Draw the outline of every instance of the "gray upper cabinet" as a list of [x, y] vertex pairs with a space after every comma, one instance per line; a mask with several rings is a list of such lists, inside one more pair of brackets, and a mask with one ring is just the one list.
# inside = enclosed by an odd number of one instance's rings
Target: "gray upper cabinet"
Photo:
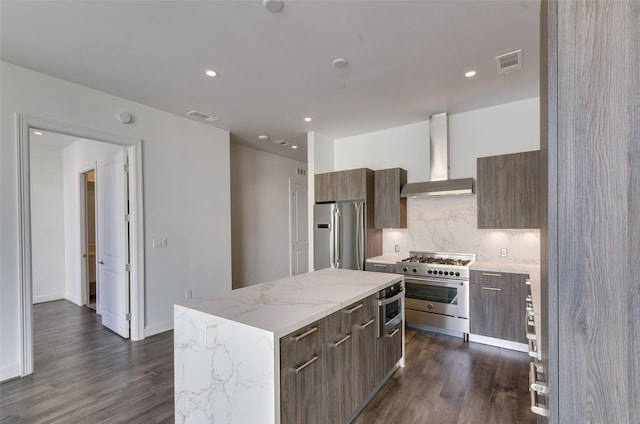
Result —
[[487, 157], [477, 159], [477, 217], [479, 229], [531, 229], [540, 228], [539, 219], [540, 173], [540, 151], [532, 151], [519, 153]]
[[374, 174], [375, 198], [375, 228], [381, 229], [386, 228], [407, 228], [407, 202], [406, 198], [401, 198], [400, 193], [402, 188], [407, 182], [407, 171], [401, 168], [391, 168], [393, 169], [376, 170]]
[[372, 188], [373, 180], [373, 171], [366, 168], [360, 168], [351, 170], [333, 172], [320, 174], [316, 174], [314, 179], [315, 195], [315, 200], [317, 203], [326, 202], [352, 200], [367, 200], [367, 189], [369, 184]]

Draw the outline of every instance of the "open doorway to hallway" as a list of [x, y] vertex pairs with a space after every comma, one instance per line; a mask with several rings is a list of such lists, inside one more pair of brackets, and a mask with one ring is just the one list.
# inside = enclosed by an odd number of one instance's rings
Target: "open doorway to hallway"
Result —
[[83, 252], [85, 272], [83, 274], [84, 279], [83, 283], [84, 289], [84, 304], [95, 312], [97, 301], [97, 277], [96, 240], [97, 236], [96, 225], [96, 215], [97, 211], [96, 204], [96, 192], [95, 188], [96, 184], [96, 174], [95, 169], [82, 174], [83, 184], [83, 192], [80, 197], [84, 198], [84, 206], [83, 210], [84, 216], [83, 222], [84, 222]]

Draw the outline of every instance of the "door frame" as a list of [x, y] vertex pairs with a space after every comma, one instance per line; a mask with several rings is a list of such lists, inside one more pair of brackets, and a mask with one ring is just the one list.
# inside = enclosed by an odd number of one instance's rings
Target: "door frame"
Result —
[[[89, 164], [82, 166], [77, 169], [77, 173], [81, 181], [80, 200], [81, 211], [80, 214], [80, 235], [82, 242], [83, 257], [82, 268], [82, 280], [80, 296], [85, 305], [89, 303], [89, 291], [88, 287], [89, 283], [88, 278], [88, 254], [87, 247], [88, 243], [87, 224], [87, 219], [88, 217], [86, 212], [87, 202], [87, 181], [86, 174], [94, 170], [94, 176], [97, 168], [97, 164], [95, 161], [93, 164]], [[97, 268], [96, 271], [96, 313], [98, 312], [97, 291]], [[97, 203], [94, 197], [94, 206], [95, 210], [94, 217], [97, 223], [97, 214], [98, 212], [95, 203]]]
[[120, 135], [115, 135], [97, 130], [54, 121], [37, 116], [15, 113], [16, 131], [18, 182], [18, 201], [19, 233], [18, 242], [20, 294], [19, 328], [20, 340], [20, 375], [25, 376], [34, 372], [33, 332], [33, 301], [32, 278], [31, 237], [30, 166], [30, 129], [35, 128], [123, 146], [127, 151], [129, 167], [129, 179], [128, 183], [130, 212], [130, 286], [131, 340], [144, 340], [144, 245], [142, 153], [142, 140]]
[[[289, 243], [288, 247], [289, 257], [289, 275], [292, 276], [293, 275], [294, 263], [293, 239], [294, 236], [293, 231], [293, 206], [292, 193], [294, 184], [307, 187], [307, 202], [306, 206], [308, 209], [308, 199], [309, 197], [308, 184], [307, 179], [290, 177], [288, 187], [289, 197]], [[309, 258], [309, 245], [308, 243], [307, 255]], [[308, 220], [308, 211], [306, 211], [307, 218]]]

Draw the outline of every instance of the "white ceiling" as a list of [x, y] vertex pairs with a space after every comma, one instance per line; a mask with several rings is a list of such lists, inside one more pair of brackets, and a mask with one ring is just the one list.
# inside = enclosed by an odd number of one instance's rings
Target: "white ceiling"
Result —
[[[351, 1], [285, 0], [281, 13], [269, 13], [260, 0], [230, 1], [26, 1], [0, 0], [0, 52], [2, 60], [183, 116], [194, 109], [220, 119], [206, 124], [231, 131], [233, 141], [306, 162], [306, 133], [313, 130], [331, 138], [339, 138], [425, 120], [435, 112], [457, 113], [539, 95], [539, 1]], [[501, 77], [497, 74], [495, 56], [522, 48], [522, 70]], [[333, 68], [332, 60], [345, 57], [350, 65], [344, 69]], [[298, 150], [274, 144], [277, 139], [300, 145]], [[220, 75], [213, 79], [203, 76], [206, 68], [215, 69]], [[463, 74], [471, 68], [479, 73], [468, 80]], [[269, 134], [271, 141], [258, 141], [258, 134]], [[305, 115], [314, 118], [310, 124], [303, 121]]]

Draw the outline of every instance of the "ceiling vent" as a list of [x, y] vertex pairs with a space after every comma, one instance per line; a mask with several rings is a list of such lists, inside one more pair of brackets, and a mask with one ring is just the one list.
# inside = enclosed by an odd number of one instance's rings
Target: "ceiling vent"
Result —
[[522, 66], [522, 50], [518, 50], [516, 51], [498, 56], [496, 56], [496, 63], [499, 75], [506, 75], [514, 71], [520, 70]]
[[194, 110], [187, 112], [186, 115], [195, 118], [202, 120], [205, 120], [211, 122], [215, 122], [219, 120], [219, 118], [213, 117], [205, 113]]

